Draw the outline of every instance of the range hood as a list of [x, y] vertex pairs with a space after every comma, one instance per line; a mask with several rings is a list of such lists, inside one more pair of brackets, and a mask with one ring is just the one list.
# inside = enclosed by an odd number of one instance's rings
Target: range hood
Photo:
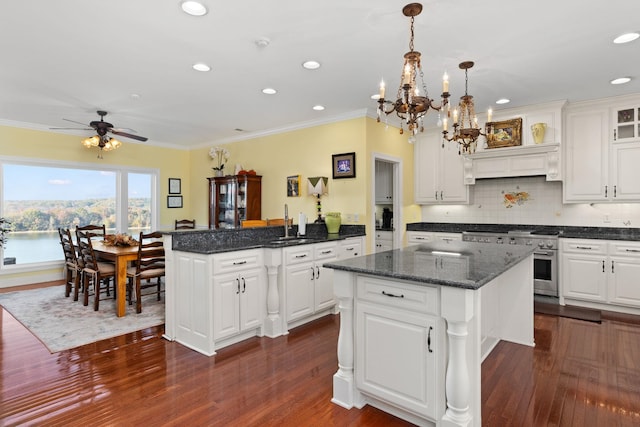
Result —
[[464, 156], [464, 183], [470, 185], [475, 184], [476, 179], [491, 178], [533, 176], [542, 175], [546, 177], [547, 181], [562, 181], [561, 166], [560, 143], [547, 143], [545, 144], [488, 149]]

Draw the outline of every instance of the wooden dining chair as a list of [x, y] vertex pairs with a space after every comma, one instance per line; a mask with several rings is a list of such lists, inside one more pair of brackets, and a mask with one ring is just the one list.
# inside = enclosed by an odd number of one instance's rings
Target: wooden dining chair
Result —
[[104, 224], [98, 225], [89, 224], [84, 226], [78, 226], [76, 229], [76, 233], [79, 231], [86, 233], [87, 236], [92, 239], [96, 238], [100, 239], [104, 239], [106, 235], [106, 227]]
[[78, 301], [79, 295], [80, 284], [82, 273], [82, 265], [79, 261], [74, 243], [69, 229], [58, 228], [61, 243], [65, 259], [65, 275], [66, 279], [65, 284], [65, 297], [69, 297], [73, 288], [73, 295], [74, 301]]
[[[138, 256], [133, 266], [128, 268], [127, 272], [128, 280], [127, 286], [129, 294], [129, 304], [132, 305], [132, 294], [135, 293], [136, 309], [137, 314], [142, 312], [142, 296], [152, 294], [157, 294], [158, 302], [161, 298], [162, 288], [162, 279], [165, 275], [165, 253], [163, 245], [163, 237], [162, 233], [158, 232], [145, 233], [141, 232], [138, 241]], [[152, 292], [142, 293], [143, 289], [155, 288]], [[156, 284], [152, 283], [150, 279], [156, 279]]]
[[110, 295], [108, 291], [110, 285], [113, 281], [114, 287], [114, 299], [116, 295], [115, 280], [115, 265], [112, 263], [102, 262], [97, 259], [93, 249], [91, 238], [91, 232], [80, 231], [76, 230], [79, 257], [80, 257], [83, 264], [82, 274], [83, 276], [82, 280], [84, 292], [83, 304], [87, 307], [91, 288], [93, 290], [94, 300], [94, 310], [99, 310], [100, 293], [104, 292], [108, 298]]
[[195, 229], [196, 225], [196, 223], [195, 219], [191, 220], [185, 219], [181, 219], [183, 220], [175, 220], [175, 230], [186, 229]]
[[267, 226], [267, 221], [265, 220], [243, 220], [241, 224], [242, 229], [243, 228], [258, 227], [263, 227]]

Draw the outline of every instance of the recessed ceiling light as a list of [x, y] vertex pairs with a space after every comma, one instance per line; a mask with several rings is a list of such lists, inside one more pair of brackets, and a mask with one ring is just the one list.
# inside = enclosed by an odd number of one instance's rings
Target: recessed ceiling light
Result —
[[278, 92], [275, 89], [271, 88], [265, 88], [261, 91], [265, 94], [272, 95], [272, 94], [276, 94]]
[[186, 0], [181, 3], [181, 7], [184, 12], [190, 15], [195, 16], [202, 16], [207, 13], [207, 9], [202, 3], [195, 1], [190, 0]]
[[206, 72], [211, 70], [211, 67], [206, 64], [202, 63], [197, 63], [193, 65], [193, 69], [198, 70], [196, 71]]
[[618, 78], [611, 80], [610, 84], [616, 85], [628, 83], [631, 79], [632, 78], [626, 77], [620, 77], [622, 78]]
[[313, 107], [313, 110], [320, 111], [324, 110], [325, 108], [325, 107], [321, 105], [317, 105]]
[[506, 98], [501, 98], [496, 101], [496, 104], [506, 104], [510, 102], [510, 100]]
[[632, 33], [626, 33], [619, 36], [612, 41], [616, 44], [621, 44], [630, 42], [635, 40], [639, 38], [640, 34], [635, 32], [630, 32]]
[[319, 68], [320, 67], [320, 63], [316, 61], [310, 60], [308, 61], [307, 61], [302, 64], [305, 69], [314, 70]]

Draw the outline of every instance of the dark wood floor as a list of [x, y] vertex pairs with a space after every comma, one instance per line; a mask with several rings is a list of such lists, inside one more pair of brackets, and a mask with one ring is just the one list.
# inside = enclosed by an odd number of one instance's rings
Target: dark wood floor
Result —
[[[0, 425], [119, 425], [311, 426], [406, 426], [410, 424], [367, 406], [362, 410], [347, 410], [331, 403], [332, 377], [337, 368], [336, 350], [339, 316], [329, 316], [294, 330], [287, 336], [275, 339], [257, 338], [223, 349], [214, 357], [207, 357], [161, 338], [162, 327], [153, 328], [51, 355], [42, 344], [4, 309], [0, 309]], [[617, 318], [603, 320], [602, 324], [539, 314], [535, 315], [535, 348], [502, 342], [483, 364], [482, 375], [483, 426], [640, 426], [640, 326]]]

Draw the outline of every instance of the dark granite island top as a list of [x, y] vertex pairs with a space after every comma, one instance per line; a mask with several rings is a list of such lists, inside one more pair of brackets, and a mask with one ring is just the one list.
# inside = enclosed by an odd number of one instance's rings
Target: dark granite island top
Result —
[[530, 255], [536, 248], [529, 246], [517, 246], [456, 241], [448, 242], [438, 241], [364, 256], [336, 262], [325, 263], [324, 267], [340, 270], [429, 284], [434, 284], [476, 290]]

